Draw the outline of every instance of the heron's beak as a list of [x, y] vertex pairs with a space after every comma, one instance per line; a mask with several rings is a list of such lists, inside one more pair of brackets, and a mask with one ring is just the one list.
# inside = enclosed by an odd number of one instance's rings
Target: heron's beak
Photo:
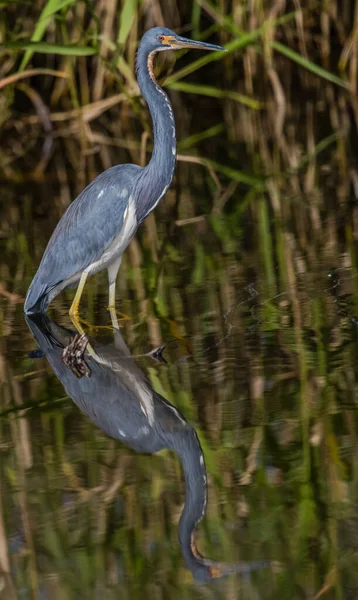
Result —
[[197, 41], [186, 38], [180, 36], [176, 36], [173, 40], [170, 40], [171, 47], [176, 49], [189, 48], [205, 50], [210, 51], [228, 51], [224, 47], [199, 41]]

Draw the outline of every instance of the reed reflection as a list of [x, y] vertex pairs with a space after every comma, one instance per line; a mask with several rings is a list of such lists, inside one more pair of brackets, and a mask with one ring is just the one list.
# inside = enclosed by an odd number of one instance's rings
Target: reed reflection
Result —
[[246, 573], [269, 565], [269, 561], [243, 562], [230, 565], [208, 559], [202, 556], [197, 549], [195, 539], [195, 529], [204, 516], [207, 502], [207, 473], [202, 449], [195, 430], [175, 407], [154, 390], [144, 373], [135, 363], [118, 329], [114, 329], [114, 343], [104, 345], [59, 325], [44, 315], [26, 319], [32, 333], [54, 372], [63, 385], [67, 393], [83, 413], [95, 424], [110, 436], [117, 439], [138, 452], [154, 453], [164, 449], [171, 449], [179, 456], [183, 468], [186, 487], [184, 508], [179, 521], [179, 539], [182, 555], [194, 578], [200, 581], [208, 581], [236, 572]]

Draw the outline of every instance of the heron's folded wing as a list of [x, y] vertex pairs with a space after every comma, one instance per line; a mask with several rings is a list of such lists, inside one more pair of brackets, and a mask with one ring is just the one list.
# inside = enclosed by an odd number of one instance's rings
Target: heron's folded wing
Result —
[[48, 289], [84, 270], [88, 266], [99, 259], [121, 229], [123, 224], [123, 217], [140, 168], [134, 165], [121, 165], [108, 169], [97, 177], [71, 204], [59, 222], [49, 242], [40, 265], [37, 276]]

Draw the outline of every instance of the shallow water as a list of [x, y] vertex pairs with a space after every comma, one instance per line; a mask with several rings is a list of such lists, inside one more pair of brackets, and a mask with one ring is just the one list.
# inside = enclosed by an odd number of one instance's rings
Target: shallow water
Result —
[[[206, 461], [208, 488], [208, 508], [196, 534], [200, 552], [211, 559], [233, 564], [239, 561], [274, 561], [275, 565], [243, 575], [233, 574], [202, 586], [195, 582], [184, 560], [178, 540], [178, 524], [185, 497], [185, 485], [179, 458], [168, 449], [154, 455], [138, 453], [106, 434], [78, 408], [56, 376], [46, 358], [32, 354], [38, 347], [24, 320], [21, 301], [57, 219], [56, 209], [45, 218], [26, 219], [26, 205], [36, 203], [36, 188], [25, 191], [11, 234], [4, 236], [2, 268], [4, 287], [10, 295], [1, 294], [1, 494], [0, 529], [4, 598], [245, 598], [355, 598], [358, 592], [357, 567], [357, 320], [356, 222], [354, 208], [326, 210], [315, 231], [311, 222], [313, 200], [288, 199], [285, 217], [275, 219], [259, 194], [246, 211], [180, 223], [170, 222], [165, 202], [156, 212], [156, 220], [143, 225], [133, 245], [127, 250], [117, 286], [118, 309], [127, 316], [120, 321], [120, 333], [132, 356], [137, 379], [145, 375], [153, 389], [175, 406], [198, 434]], [[107, 309], [106, 274], [100, 274], [89, 281], [81, 303], [81, 317], [93, 326], [83, 325], [95, 345], [112, 348], [116, 339]], [[73, 328], [67, 314], [74, 291], [68, 289], [52, 303], [49, 315], [60, 327]], [[108, 400], [108, 388], [92, 376], [88, 400], [98, 403], [91, 420]], [[8, 191], [4, 222], [11, 223], [12, 192]], [[41, 196], [59, 193], [41, 184]], [[164, 350], [153, 357], [149, 353], [164, 344]], [[117, 394], [117, 402], [123, 401], [123, 390]]]

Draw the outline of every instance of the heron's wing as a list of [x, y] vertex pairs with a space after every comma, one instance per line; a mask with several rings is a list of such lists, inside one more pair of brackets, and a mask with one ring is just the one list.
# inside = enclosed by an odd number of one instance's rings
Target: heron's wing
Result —
[[78, 273], [100, 258], [105, 250], [121, 230], [125, 211], [136, 180], [141, 170], [137, 165], [119, 165], [106, 170], [91, 182], [71, 204], [59, 222], [51, 237], [36, 275], [39, 284], [46, 286], [47, 290]]

